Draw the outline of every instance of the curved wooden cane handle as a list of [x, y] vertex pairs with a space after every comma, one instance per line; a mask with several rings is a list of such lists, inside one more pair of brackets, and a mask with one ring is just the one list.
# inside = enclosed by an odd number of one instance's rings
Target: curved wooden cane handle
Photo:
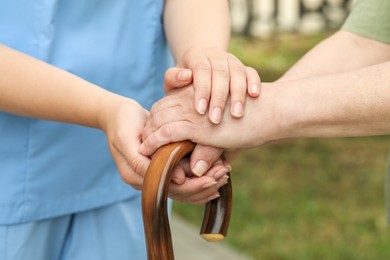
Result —
[[[168, 260], [173, 260], [174, 256], [170, 229], [167, 211], [167, 206], [168, 186], [171, 180], [171, 176], [174, 169], [180, 160], [194, 149], [195, 144], [189, 141], [181, 141], [183, 142], [172, 143], [162, 147], [155, 154], [145, 176], [142, 192], [142, 210], [147, 250], [148, 260], [155, 260], [159, 259]], [[232, 204], [232, 186], [229, 178], [227, 184], [220, 188], [220, 197], [206, 204], [200, 233], [203, 238], [210, 242], [215, 242], [224, 239], [227, 233], [229, 223]]]

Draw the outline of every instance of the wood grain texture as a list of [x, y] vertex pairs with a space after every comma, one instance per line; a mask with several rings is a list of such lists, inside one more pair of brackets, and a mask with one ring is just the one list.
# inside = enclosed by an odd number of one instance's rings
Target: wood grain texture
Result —
[[[167, 207], [168, 190], [171, 179], [172, 172], [180, 160], [194, 149], [195, 144], [189, 141], [172, 143], [162, 147], [154, 155], [148, 170], [145, 176], [142, 194], [142, 208], [148, 259], [151, 260], [173, 260], [174, 256], [171, 233], [168, 216]], [[202, 237], [209, 241], [218, 241], [224, 238], [227, 233], [231, 210], [232, 202], [232, 189], [230, 177], [227, 184], [219, 189], [220, 197], [206, 204], [201, 231]]]

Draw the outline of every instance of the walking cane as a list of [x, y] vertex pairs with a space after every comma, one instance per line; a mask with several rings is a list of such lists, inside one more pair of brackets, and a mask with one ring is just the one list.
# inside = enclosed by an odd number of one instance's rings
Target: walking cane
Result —
[[[142, 209], [148, 260], [174, 260], [174, 254], [167, 210], [167, 204], [168, 186], [171, 180], [172, 173], [179, 161], [189, 153], [193, 151], [195, 144], [189, 141], [181, 141], [183, 142], [172, 143], [158, 149], [152, 160], [145, 176], [142, 192]], [[219, 189], [220, 197], [206, 204], [200, 233], [203, 238], [210, 242], [216, 242], [224, 239], [227, 233], [229, 223], [232, 204], [232, 187], [229, 177], [228, 183]]]

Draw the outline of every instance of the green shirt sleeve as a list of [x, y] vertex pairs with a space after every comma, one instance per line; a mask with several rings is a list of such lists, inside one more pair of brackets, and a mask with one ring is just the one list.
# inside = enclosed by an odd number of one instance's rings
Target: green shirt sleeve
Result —
[[341, 29], [348, 31], [376, 40], [389, 44], [390, 44], [390, 0], [358, 0], [352, 10], [350, 14]]

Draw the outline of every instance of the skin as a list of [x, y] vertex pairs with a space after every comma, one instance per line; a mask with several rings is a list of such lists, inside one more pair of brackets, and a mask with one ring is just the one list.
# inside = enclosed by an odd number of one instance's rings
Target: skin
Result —
[[[195, 89], [194, 102], [197, 112], [202, 115], [207, 115], [212, 124], [220, 124], [225, 109], [225, 105], [229, 95], [231, 101], [234, 105], [229, 109], [232, 117], [241, 118], [244, 114], [247, 94], [251, 97], [258, 97], [260, 93], [260, 78], [254, 69], [243, 65], [237, 58], [227, 52], [228, 43], [230, 35], [230, 14], [227, 0], [206, 1], [192, 0], [165, 0], [164, 22], [165, 32], [176, 63], [176, 67], [168, 70], [166, 74], [164, 88], [167, 93], [173, 89], [193, 83]], [[197, 145], [194, 150], [189, 161], [192, 176], [203, 176], [219, 159], [223, 151], [209, 146]], [[182, 172], [174, 172], [179, 184], [186, 180], [191, 174], [186, 175]], [[225, 168], [230, 170], [230, 164], [224, 160]], [[225, 172], [224, 178], [228, 177]], [[185, 68], [189, 70], [181, 70]], [[177, 84], [179, 80], [181, 84]]]
[[228, 1], [226, 0], [205, 1], [193, 0], [165, 0], [165, 6], [164, 19], [165, 31], [175, 59], [178, 68], [189, 68], [194, 73], [193, 82], [196, 90], [194, 100], [197, 111], [201, 114], [205, 114], [210, 106], [208, 115], [211, 121], [216, 124], [220, 123], [229, 93], [232, 104], [231, 115], [238, 118], [243, 117], [246, 97], [246, 93], [253, 97], [258, 97], [260, 90], [260, 79], [256, 71], [251, 68], [245, 66], [234, 56], [227, 51], [230, 35], [230, 17]]
[[[0, 111], [33, 118], [65, 122], [100, 129], [106, 134], [110, 151], [123, 180], [136, 189], [141, 189], [145, 172], [150, 162], [150, 158], [139, 153], [143, 128], [150, 113], [133, 100], [107, 91], [74, 75], [0, 44]], [[167, 72], [164, 87], [166, 91], [185, 86], [194, 81], [198, 98], [206, 98], [207, 107], [210, 101], [213, 107], [221, 107], [221, 112], [229, 90], [239, 102], [245, 103], [248, 84], [259, 86], [261, 80], [253, 70], [249, 70], [230, 54], [226, 52], [230, 30], [229, 23], [228, 2], [224, 0], [209, 1], [189, 0], [185, 1], [165, 0], [164, 25], [169, 43], [178, 66]], [[217, 189], [227, 182], [227, 173], [231, 169], [228, 163], [219, 160], [222, 150], [200, 145], [195, 149], [191, 161], [183, 161], [175, 171], [169, 193], [173, 199], [195, 203], [204, 203], [219, 196]], [[239, 70], [222, 70], [233, 64], [240, 67]], [[253, 96], [260, 94], [258, 88]], [[209, 20], [215, 21], [210, 25]], [[193, 174], [201, 176], [195, 178]]]
[[[64, 122], [100, 129], [106, 134], [110, 151], [123, 180], [136, 189], [141, 189], [144, 175], [150, 162], [149, 158], [138, 153], [138, 149], [141, 143], [141, 135], [149, 113], [133, 100], [110, 92], [67, 72], [4, 46], [0, 46], [0, 55], [1, 59], [0, 66], [0, 110], [5, 112], [34, 118]], [[186, 200], [196, 203], [202, 200], [206, 200], [215, 195], [219, 185], [223, 185], [227, 180], [221, 177], [229, 171], [221, 162], [217, 162], [203, 178], [188, 178], [183, 181], [179, 179], [180, 185], [172, 186], [170, 191], [172, 196], [180, 200]], [[186, 164], [182, 162], [182, 167], [178, 172], [184, 171]], [[208, 185], [212, 185], [205, 189]]]
[[209, 145], [229, 150], [256, 147], [288, 139], [307, 137], [336, 137], [382, 135], [390, 134], [390, 127], [388, 123], [390, 119], [390, 65], [390, 45], [379, 42], [348, 32], [341, 31], [322, 42], [306, 55], [278, 81], [273, 83], [262, 83], [262, 94], [261, 99], [247, 100], [245, 117], [240, 120], [231, 119], [225, 113], [223, 122], [216, 127], [196, 115], [193, 108], [182, 101], [190, 99], [193, 94], [191, 88], [184, 89], [179, 93], [168, 96], [155, 104], [151, 111], [150, 119], [147, 124], [144, 131], [144, 141], [140, 149], [141, 153], [146, 154], [152, 153], [159, 146], [169, 142], [189, 139], [200, 144]]

